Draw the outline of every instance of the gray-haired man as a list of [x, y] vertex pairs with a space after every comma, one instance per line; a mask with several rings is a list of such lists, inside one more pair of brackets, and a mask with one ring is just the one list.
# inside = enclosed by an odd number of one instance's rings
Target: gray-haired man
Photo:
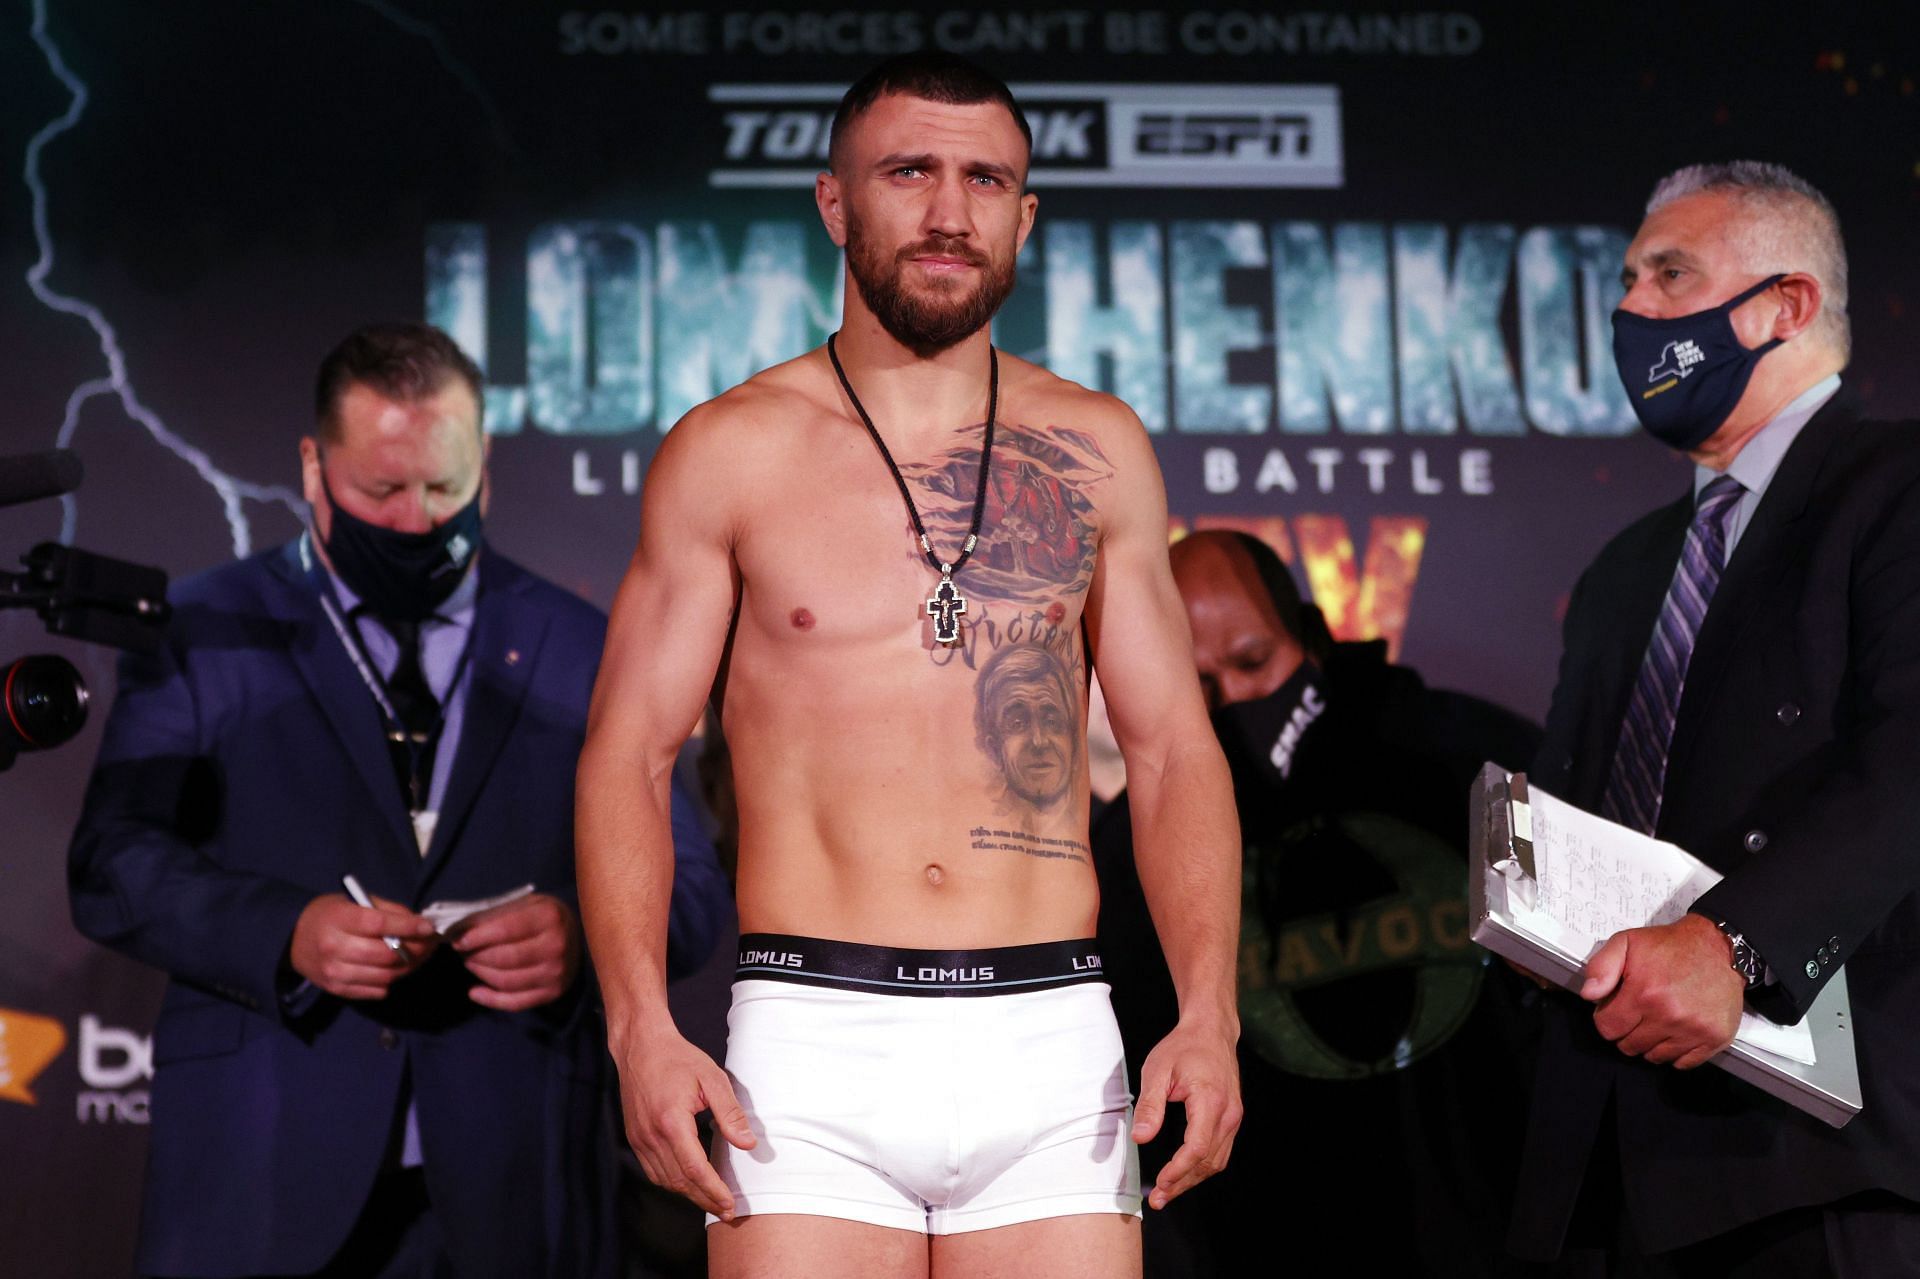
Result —
[[[1920, 1093], [1909, 1082], [1920, 1017], [1920, 837], [1920, 470], [1920, 437], [1911, 424], [1869, 423], [1840, 382], [1849, 351], [1844, 250], [1832, 206], [1807, 183], [1778, 166], [1748, 162], [1684, 168], [1660, 182], [1625, 260], [1614, 344], [1622, 382], [1648, 431], [1695, 462], [1690, 491], [1616, 536], [1578, 581], [1568, 611], [1561, 674], [1533, 780], [1552, 793], [1683, 846], [1726, 875], [1680, 922], [1616, 934], [1589, 962], [1581, 999], [1554, 999], [1540, 1064], [1513, 1242], [1524, 1255], [1580, 1254], [1599, 1273], [1767, 1276], [1920, 1275]], [[1842, 963], [1848, 969], [1866, 1110], [1839, 1132], [1716, 1071], [1692, 1071], [1730, 1042], [1743, 1008], [1796, 1021]]]

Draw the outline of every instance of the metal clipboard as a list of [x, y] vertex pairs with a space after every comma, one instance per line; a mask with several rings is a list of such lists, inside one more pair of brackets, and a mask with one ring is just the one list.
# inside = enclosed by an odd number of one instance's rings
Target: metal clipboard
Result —
[[[1484, 767], [1472, 791], [1468, 897], [1471, 937], [1477, 944], [1568, 990], [1577, 989], [1585, 957], [1572, 955], [1517, 924], [1509, 907], [1510, 894], [1521, 893], [1535, 872], [1525, 773], [1509, 774], [1491, 762]], [[1845, 972], [1843, 968], [1827, 983], [1807, 1014], [1814, 1037], [1816, 1062], [1809, 1066], [1738, 1041], [1710, 1063], [1838, 1129], [1863, 1109]]]

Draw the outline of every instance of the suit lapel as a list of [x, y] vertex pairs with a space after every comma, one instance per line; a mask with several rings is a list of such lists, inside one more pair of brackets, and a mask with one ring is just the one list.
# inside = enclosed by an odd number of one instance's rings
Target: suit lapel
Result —
[[320, 603], [317, 579], [302, 561], [300, 540], [268, 562], [282, 590], [272, 605], [275, 615], [293, 627], [288, 649], [293, 662], [350, 760], [368, 788], [370, 802], [403, 850], [416, 861], [415, 842], [403, 807], [378, 710]]
[[494, 555], [481, 559], [481, 592], [477, 603], [468, 690], [454, 763], [441, 804], [437, 825], [425, 859], [425, 877], [436, 875], [470, 814], [474, 804], [517, 721], [548, 625], [547, 614], [530, 606], [522, 591], [522, 573]]
[[1668, 754], [1667, 778], [1674, 778], [1696, 742], [1729, 661], [1768, 595], [1768, 587], [1792, 564], [1800, 535], [1793, 525], [1805, 514], [1817, 480], [1831, 449], [1858, 414], [1844, 395], [1836, 395], [1809, 421], [1782, 460], [1724, 570], [1697, 637], [1689, 665]]

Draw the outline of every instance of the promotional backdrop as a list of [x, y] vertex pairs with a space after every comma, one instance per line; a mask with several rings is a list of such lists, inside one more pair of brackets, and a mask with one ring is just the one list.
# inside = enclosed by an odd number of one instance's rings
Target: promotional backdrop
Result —
[[[48, 538], [186, 573], [289, 539], [300, 528], [296, 459], [318, 357], [351, 327], [374, 318], [424, 318], [447, 327], [486, 368], [495, 493], [487, 536], [510, 554], [605, 607], [631, 552], [647, 460], [680, 414], [742, 378], [822, 342], [839, 312], [840, 265], [810, 199], [834, 105], [847, 83], [884, 55], [937, 46], [973, 56], [1012, 81], [1034, 124], [1039, 220], [996, 334], [1003, 348], [1128, 400], [1154, 434], [1177, 528], [1237, 524], [1274, 542], [1343, 637], [1382, 636], [1428, 679], [1543, 716], [1558, 655], [1557, 619], [1573, 579], [1611, 532], [1685, 488], [1688, 467], [1637, 433], [1609, 352], [1621, 256], [1652, 182], [1683, 162], [1752, 157], [1788, 163], [1838, 205], [1854, 265], [1855, 386], [1885, 415], [1920, 414], [1913, 234], [1920, 225], [1920, 63], [1911, 23], [1828, 10], [1602, 5], [1432, 9], [1221, 6], [592, 9], [411, 0], [159, 5], [0, 1], [0, 150], [15, 176], [0, 192], [0, 452], [73, 446], [88, 467], [80, 494], [0, 512], [0, 568]], [[24, 756], [0, 781], [0, 1150], [0, 1247], [20, 1274], [119, 1274], [131, 1253], [159, 977], [81, 940], [67, 921], [63, 853], [112, 688], [112, 653], [49, 641], [30, 617], [3, 614], [0, 657], [59, 650], [80, 665], [94, 691], [92, 728], [53, 756]], [[717, 1041], [724, 962], [679, 1002], [698, 1038]]]

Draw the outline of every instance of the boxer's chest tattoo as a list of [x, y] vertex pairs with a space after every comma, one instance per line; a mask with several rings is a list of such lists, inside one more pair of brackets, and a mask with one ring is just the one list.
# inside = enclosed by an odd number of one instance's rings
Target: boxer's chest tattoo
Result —
[[[978, 545], [955, 579], [969, 600], [1057, 611], [1056, 623], [1064, 619], [1065, 601], [1078, 601], [1092, 580], [1098, 536], [1097, 510], [1090, 490], [1114, 473], [1095, 439], [1087, 432], [1056, 426], [1041, 429], [1003, 421], [997, 431]], [[943, 555], [965, 543], [978, 479], [979, 451], [975, 445], [956, 447], [937, 458], [902, 466], [933, 546]], [[918, 546], [906, 546], [902, 553], [917, 556]]]

